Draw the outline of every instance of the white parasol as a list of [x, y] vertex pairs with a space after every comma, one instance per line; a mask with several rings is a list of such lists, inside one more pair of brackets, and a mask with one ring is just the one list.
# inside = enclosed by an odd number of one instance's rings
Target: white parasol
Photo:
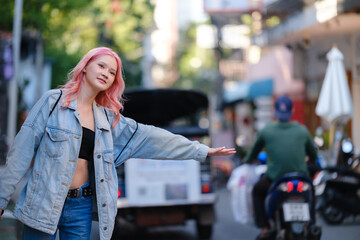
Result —
[[343, 63], [343, 54], [339, 51], [337, 47], [333, 47], [327, 54], [327, 58], [329, 62], [321, 90], [316, 108], [316, 114], [330, 123], [330, 131], [329, 140], [330, 147], [329, 155], [330, 165], [336, 166], [339, 147], [343, 133], [343, 127], [353, 115], [353, 107], [352, 100]]
[[351, 96], [348, 85], [345, 70], [343, 63], [343, 54], [339, 51], [337, 47], [333, 47], [327, 54], [327, 58], [329, 62], [326, 72], [325, 78], [323, 83], [316, 108], [316, 114], [328, 121], [329, 123], [333, 123], [338, 122], [343, 124], [347, 123], [349, 119], [353, 116], [353, 106]]

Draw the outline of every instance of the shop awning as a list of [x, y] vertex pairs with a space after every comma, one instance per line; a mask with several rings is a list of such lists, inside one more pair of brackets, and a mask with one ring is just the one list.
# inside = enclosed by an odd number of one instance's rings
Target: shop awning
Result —
[[224, 85], [223, 100], [223, 105], [230, 105], [238, 102], [245, 101], [252, 101], [258, 97], [269, 96], [273, 96], [273, 79], [266, 79], [258, 81], [246, 81], [232, 82]]
[[247, 99], [248, 100], [253, 100], [256, 98], [266, 96], [272, 96], [273, 92], [273, 80], [271, 79], [266, 79], [268, 80], [258, 81], [252, 82], [252, 84], [250, 86], [249, 93]]

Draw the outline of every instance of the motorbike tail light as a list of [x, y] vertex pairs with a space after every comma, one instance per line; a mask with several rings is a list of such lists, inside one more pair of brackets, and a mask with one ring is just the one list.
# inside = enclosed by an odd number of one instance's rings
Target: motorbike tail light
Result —
[[290, 192], [294, 190], [294, 186], [292, 182], [287, 182], [285, 183], [281, 183], [278, 188], [282, 191], [285, 192]]
[[293, 191], [294, 187], [293, 183], [292, 182], [288, 182], [287, 185], [287, 192], [289, 192]]
[[298, 182], [297, 187], [297, 191], [299, 192], [303, 192], [303, 182], [299, 181], [301, 182]]
[[300, 192], [306, 191], [309, 190], [310, 186], [310, 184], [305, 182], [300, 181], [299, 183], [298, 181], [297, 187], [297, 191]]
[[122, 193], [120, 189], [118, 189], [118, 198], [121, 197]]

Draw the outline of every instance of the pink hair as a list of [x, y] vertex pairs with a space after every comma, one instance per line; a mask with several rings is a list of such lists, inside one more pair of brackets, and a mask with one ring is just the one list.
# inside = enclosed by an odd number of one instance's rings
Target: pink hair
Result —
[[123, 100], [122, 95], [125, 88], [125, 84], [122, 76], [121, 67], [122, 66], [120, 57], [114, 52], [110, 49], [105, 47], [99, 47], [91, 50], [83, 56], [83, 57], [74, 68], [68, 74], [68, 82], [61, 88], [64, 89], [64, 96], [63, 107], [69, 106], [70, 102], [78, 97], [81, 86], [83, 82], [83, 71], [86, 66], [98, 58], [105, 55], [109, 55], [114, 57], [116, 61], [117, 65], [117, 70], [114, 81], [111, 87], [106, 90], [101, 92], [97, 95], [95, 99], [96, 103], [102, 106], [107, 108], [116, 115], [115, 119], [112, 124], [113, 128], [119, 122], [120, 118], [120, 112], [123, 108]]

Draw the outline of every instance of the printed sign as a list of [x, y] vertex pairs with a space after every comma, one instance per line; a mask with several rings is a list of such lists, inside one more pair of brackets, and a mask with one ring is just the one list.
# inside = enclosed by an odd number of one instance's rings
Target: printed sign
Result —
[[130, 204], [163, 204], [171, 202], [186, 201], [196, 201], [200, 199], [200, 163], [194, 160], [177, 161], [161, 160], [135, 159], [130, 159], [125, 164], [126, 192], [128, 200]]

